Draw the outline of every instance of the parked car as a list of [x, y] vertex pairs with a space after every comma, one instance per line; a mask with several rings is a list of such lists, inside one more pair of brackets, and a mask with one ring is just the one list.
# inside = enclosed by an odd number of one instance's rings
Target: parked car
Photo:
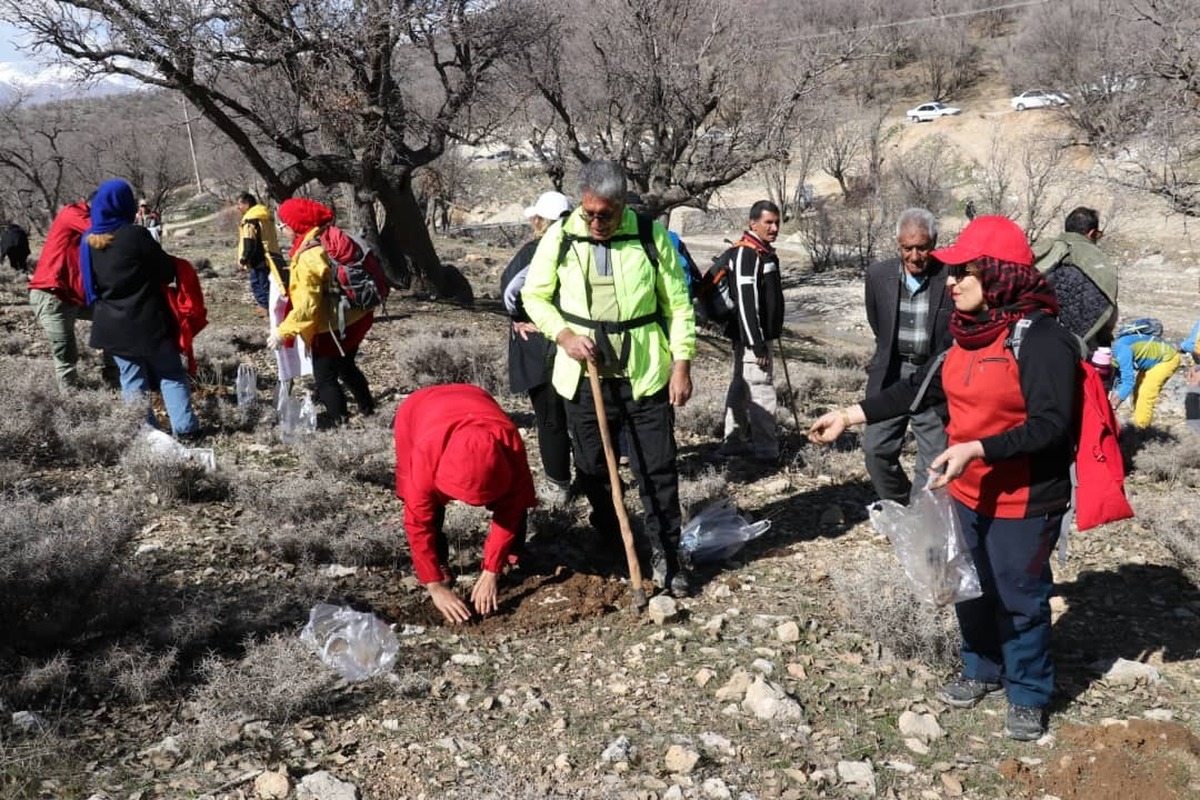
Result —
[[931, 102], [922, 104], [906, 112], [906, 116], [913, 122], [930, 121], [942, 116], [957, 115], [961, 113], [961, 109], [943, 104], [939, 102]]
[[1066, 105], [1068, 100], [1060, 93], [1041, 90], [1029, 90], [1011, 98], [1010, 104], [1014, 110], [1021, 111], [1034, 108], [1056, 107]]

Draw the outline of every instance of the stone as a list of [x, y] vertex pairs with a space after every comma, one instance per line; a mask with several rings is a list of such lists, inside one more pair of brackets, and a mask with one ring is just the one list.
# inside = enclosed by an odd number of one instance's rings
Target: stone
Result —
[[725, 622], [724, 615], [716, 614], [704, 624], [702, 629], [707, 636], [712, 639], [719, 639]]
[[1102, 673], [1103, 680], [1122, 685], [1132, 685], [1139, 682], [1156, 683], [1161, 682], [1161, 675], [1155, 667], [1143, 663], [1119, 658], [1112, 662], [1105, 660], [1095, 662], [1091, 665], [1094, 670]]
[[287, 797], [290, 790], [290, 781], [285, 773], [267, 771], [260, 774], [254, 781], [254, 791], [258, 798], [265, 800], [282, 800]]
[[705, 687], [715, 677], [716, 673], [712, 670], [706, 667], [698, 670], [693, 677], [694, 682], [701, 688]]
[[699, 739], [705, 751], [711, 754], [715, 753], [719, 755], [731, 757], [736, 754], [733, 744], [728, 738], [714, 732], [704, 732], [699, 735]]
[[874, 771], [872, 765], [865, 761], [839, 761], [836, 768], [838, 777], [851, 793], [862, 796], [874, 797], [876, 793], [876, 784]]
[[678, 607], [674, 599], [667, 595], [658, 595], [650, 599], [648, 609], [648, 613], [651, 620], [658, 625], [662, 625], [666, 623], [675, 621], [678, 617]]
[[1162, 722], [1168, 722], [1174, 720], [1174, 712], [1168, 709], [1157, 708], [1147, 710], [1141, 715], [1146, 719]]
[[803, 713], [799, 703], [791, 697], [778, 685], [767, 681], [759, 675], [747, 690], [742, 703], [743, 710], [759, 719], [768, 720], [794, 721], [802, 719]]
[[732, 800], [732, 794], [726, 783], [720, 778], [710, 778], [702, 782], [701, 791], [704, 797], [710, 800]]
[[554, 768], [560, 772], [569, 772], [572, 770], [573, 766], [570, 761], [569, 754], [563, 753], [557, 756], [554, 762]]
[[950, 772], [943, 772], [940, 776], [941, 781], [946, 790], [947, 794], [952, 797], [957, 797], [963, 795], [963, 787], [961, 781]]
[[760, 674], [770, 676], [774, 671], [774, 664], [770, 661], [764, 658], [754, 659], [751, 665], [751, 669]]
[[739, 670], [735, 671], [726, 684], [717, 690], [716, 695], [716, 699], [720, 701], [733, 700], [741, 701], [745, 696], [747, 690], [753, 681], [752, 676], [743, 670]]
[[787, 643], [794, 643], [799, 641], [801, 636], [801, 631], [799, 625], [794, 621], [788, 621], [779, 625], [775, 631], [776, 637], [780, 642]]
[[339, 779], [327, 771], [318, 771], [304, 776], [296, 790], [296, 800], [359, 800], [360, 795], [357, 787], [353, 784]]
[[684, 800], [684, 794], [681, 786], [677, 784], [674, 784], [667, 789], [662, 796], [662, 800]]
[[452, 663], [456, 665], [473, 667], [482, 666], [485, 662], [483, 655], [472, 653], [457, 653], [452, 655], [450, 659]]
[[668, 772], [683, 775], [691, 774], [701, 757], [699, 753], [680, 745], [670, 745], [664, 757], [664, 764]]
[[883, 766], [887, 769], [904, 774], [912, 774], [917, 770], [916, 766], [910, 763], [896, 760], [888, 760], [883, 762]]
[[608, 763], [623, 762], [629, 762], [632, 746], [628, 737], [622, 735], [610, 743], [601, 754], [601, 760]]
[[330, 578], [338, 578], [351, 577], [357, 575], [358, 568], [354, 566], [349, 566], [338, 564], [330, 564], [326, 570], [326, 575]]
[[942, 729], [934, 715], [929, 713], [919, 714], [912, 711], [903, 711], [900, 716], [898, 724], [900, 734], [907, 738], [914, 738], [926, 744], [946, 736], [944, 729]]

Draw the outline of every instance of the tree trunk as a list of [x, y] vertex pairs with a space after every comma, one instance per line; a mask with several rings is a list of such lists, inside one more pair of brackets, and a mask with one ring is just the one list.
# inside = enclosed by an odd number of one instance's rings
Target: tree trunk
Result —
[[412, 189], [411, 176], [407, 174], [400, 183], [380, 187], [379, 198], [385, 210], [383, 224], [379, 229], [380, 246], [388, 262], [389, 276], [398, 287], [423, 292], [436, 291], [440, 284], [442, 267], [425, 223], [424, 217]]

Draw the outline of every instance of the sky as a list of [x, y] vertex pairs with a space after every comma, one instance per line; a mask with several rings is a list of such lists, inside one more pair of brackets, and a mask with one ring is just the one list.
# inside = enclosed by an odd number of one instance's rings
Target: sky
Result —
[[[25, 34], [10, 24], [0, 22], [0, 102], [16, 96], [14, 90], [19, 91], [28, 102], [36, 103], [93, 93], [105, 93], [124, 88], [120, 81], [112, 79], [81, 88], [71, 80], [71, 72], [67, 67], [39, 63], [39, 59], [27, 51], [23, 52], [17, 48], [26, 40]], [[42, 56], [42, 61], [50, 61], [50, 56]]]

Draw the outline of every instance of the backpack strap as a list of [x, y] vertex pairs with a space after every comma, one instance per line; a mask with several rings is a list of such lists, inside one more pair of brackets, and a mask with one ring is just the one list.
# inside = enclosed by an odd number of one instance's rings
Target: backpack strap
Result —
[[1019, 354], [1022, 341], [1027, 331], [1033, 324], [1046, 315], [1044, 311], [1038, 310], [1017, 321], [1012, 327], [1009, 334], [1004, 343], [1005, 346], [1012, 350], [1015, 359], [1019, 361]]

